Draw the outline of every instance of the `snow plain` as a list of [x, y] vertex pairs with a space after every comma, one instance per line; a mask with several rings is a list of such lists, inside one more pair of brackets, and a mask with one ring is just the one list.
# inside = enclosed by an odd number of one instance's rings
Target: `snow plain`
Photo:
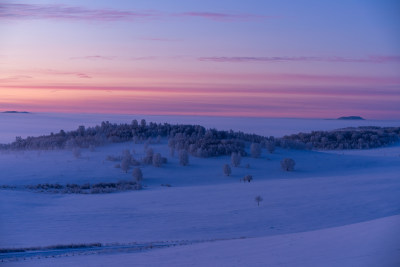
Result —
[[337, 266], [367, 267], [380, 266], [400, 266], [400, 258], [396, 256], [400, 247], [400, 239], [396, 237], [400, 236], [400, 215], [370, 221], [338, 227], [306, 232], [273, 236], [210, 242], [135, 253], [105, 254], [81, 256], [64, 255], [56, 258], [36, 259], [8, 263], [8, 267], [19, 266], [45, 267], [56, 266], [78, 266], [82, 265], [95, 267], [108, 266], [223, 266], [320, 266], [328, 267]]
[[[232, 168], [232, 174], [229, 178], [222, 174], [222, 165], [231, 161], [228, 157], [203, 159], [190, 157], [190, 166], [179, 166], [177, 157], [170, 157], [165, 139], [159, 144], [150, 145], [154, 150], [168, 157], [168, 163], [160, 168], [148, 166], [143, 167], [146, 188], [142, 190], [109, 194], [83, 195], [39, 193], [17, 190], [0, 190], [0, 248], [42, 246], [61, 244], [98, 242], [105, 243], [119, 243], [185, 240], [229, 240], [129, 253], [114, 253], [72, 257], [38, 258], [5, 262], [9, 266], [130, 266], [358, 266], [398, 266], [400, 255], [399, 238], [400, 190], [400, 146], [360, 151], [320, 152], [277, 149], [272, 155], [264, 151], [259, 159], [243, 158], [240, 168]], [[99, 147], [93, 152], [83, 150], [82, 157], [77, 159], [68, 151], [46, 151], [0, 152], [0, 185], [26, 185], [42, 183], [79, 183], [112, 182], [132, 178], [115, 167], [113, 162], [105, 161], [106, 155], [119, 155], [123, 149], [134, 150], [136, 159], [143, 156], [144, 147], [140, 144], [126, 143]], [[248, 131], [286, 134], [284, 131], [289, 129], [288, 122], [292, 122], [293, 132], [340, 128], [359, 124], [395, 126], [400, 124], [385, 121], [380, 124], [363, 121], [300, 120], [290, 119], [276, 120], [271, 131], [266, 121], [249, 123], [240, 125], [240, 120], [213, 119], [195, 117], [185, 123], [201, 124], [210, 127]], [[26, 126], [13, 128], [13, 119], [2, 120], [1, 133], [6, 128], [6, 135], [22, 135], [45, 134], [48, 130], [57, 132], [61, 129], [73, 129], [89, 120], [86, 114], [77, 121], [77, 115], [41, 115], [40, 120], [25, 119], [34, 114], [7, 114], [7, 116], [20, 116]], [[288, 173], [280, 170], [279, 161], [286, 156], [296, 160], [296, 171]], [[254, 175], [254, 182], [244, 184], [238, 181], [246, 174]], [[123, 117], [118, 119], [110, 117], [110, 122], [129, 122], [133, 118]], [[253, 199], [260, 194], [263, 199], [259, 207]], [[90, 125], [97, 124], [92, 116]], [[40, 128], [46, 120], [49, 126]], [[160, 184], [172, 184], [171, 188]], [[243, 167], [249, 162], [250, 168]]]

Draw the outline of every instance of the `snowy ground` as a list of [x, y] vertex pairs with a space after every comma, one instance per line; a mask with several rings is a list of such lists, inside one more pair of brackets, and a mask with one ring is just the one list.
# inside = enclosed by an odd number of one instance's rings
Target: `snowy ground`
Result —
[[50, 266], [135, 266], [323, 266], [327, 267], [332, 266], [370, 267], [375, 266], [400, 266], [399, 252], [400, 248], [400, 216], [398, 215], [366, 222], [321, 230], [275, 236], [219, 241], [159, 249], [151, 249], [143, 252], [99, 253], [84, 256], [80, 255], [72, 256], [72, 252], [58, 256], [39, 259], [35, 257], [14, 262], [7, 262], [8, 266], [39, 266], [43, 267]]
[[[341, 152], [293, 151], [279, 149], [273, 154], [269, 154], [264, 150], [260, 159], [243, 158], [240, 168], [233, 168], [231, 177], [223, 176], [222, 165], [231, 161], [228, 157], [202, 159], [190, 157], [190, 166], [179, 166], [177, 157], [169, 157], [166, 139], [160, 144], [150, 145], [154, 150], [168, 157], [168, 163], [160, 168], [148, 166], [143, 167], [146, 188], [142, 190], [100, 195], [84, 195], [37, 193], [26, 191], [0, 190], [0, 248], [40, 246], [62, 244], [99, 242], [104, 243], [120, 243], [189, 240], [193, 241], [223, 239], [228, 240], [131, 253], [113, 253], [85, 256], [80, 254], [74, 257], [32, 258], [15, 262], [7, 260], [6, 266], [74, 266], [78, 265], [102, 266], [134, 264], [156, 266], [164, 265], [233, 266], [398, 266], [400, 255], [398, 238], [400, 206], [400, 146], [361, 151]], [[75, 159], [70, 151], [14, 152], [0, 154], [0, 185], [25, 185], [43, 183], [80, 183], [115, 182], [122, 179], [131, 179], [131, 175], [114, 168], [115, 162], [105, 161], [106, 155], [119, 155], [123, 149], [134, 150], [137, 159], [143, 156], [143, 146], [126, 143], [101, 147], [92, 152], [84, 150], [81, 158]], [[296, 162], [296, 171], [288, 173], [281, 171], [279, 163], [283, 157], [292, 157]], [[254, 182], [243, 184], [238, 180], [248, 173], [254, 176]], [[311, 125], [316, 121], [308, 120], [308, 130], [320, 129], [320, 125]], [[258, 207], [254, 199], [258, 194], [264, 199]], [[34, 114], [18, 114], [18, 116], [29, 116]], [[171, 188], [160, 184], [172, 184]], [[249, 162], [250, 168], [243, 167]]]

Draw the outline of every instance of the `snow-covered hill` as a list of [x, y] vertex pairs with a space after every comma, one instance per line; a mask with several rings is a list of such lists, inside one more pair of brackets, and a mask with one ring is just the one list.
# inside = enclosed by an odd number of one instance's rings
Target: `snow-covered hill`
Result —
[[[103, 244], [184, 240], [198, 240], [233, 239], [229, 240], [127, 254], [117, 252], [88, 256], [63, 257], [20, 260], [13, 263], [11, 258], [5, 259], [10, 266], [24, 264], [31, 266], [63, 266], [74, 265], [103, 266], [134, 264], [156, 266], [160, 265], [255, 266], [369, 266], [394, 266], [400, 256], [399, 243], [392, 239], [398, 232], [400, 208], [400, 146], [353, 152], [324, 152], [278, 149], [271, 155], [264, 149], [259, 159], [244, 157], [239, 167], [232, 167], [232, 176], [224, 176], [222, 166], [231, 162], [229, 157], [206, 158], [190, 158], [190, 166], [180, 166], [177, 156], [170, 156], [166, 139], [149, 146], [169, 159], [160, 169], [150, 165], [142, 166], [145, 189], [138, 191], [131, 191], [108, 194], [66, 194], [38, 193], [23, 189], [14, 190], [0, 189], [0, 248], [19, 248], [62, 244], [99, 242]], [[71, 151], [24, 151], [0, 153], [0, 185], [22, 186], [43, 183], [84, 183], [113, 182], [131, 179], [132, 168], [127, 174], [114, 166], [115, 162], [105, 160], [108, 155], [120, 155], [124, 149], [129, 149], [137, 160], [144, 156], [144, 145], [129, 142], [98, 147], [95, 151], [83, 150], [80, 158], [75, 158]], [[294, 172], [283, 172], [280, 167], [280, 160], [286, 157], [294, 158], [296, 164]], [[240, 178], [248, 174], [253, 175], [254, 179], [251, 183], [239, 182]], [[259, 195], [264, 199], [258, 206], [254, 198]], [[171, 187], [161, 186], [169, 183]]]

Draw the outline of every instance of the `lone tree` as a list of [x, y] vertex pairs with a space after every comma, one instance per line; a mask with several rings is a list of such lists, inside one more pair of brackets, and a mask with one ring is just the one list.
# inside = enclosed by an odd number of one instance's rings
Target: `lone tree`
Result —
[[143, 179], [143, 175], [141, 170], [138, 166], [136, 169], [135, 167], [132, 173], [132, 175], [134, 179], [137, 183], [140, 183]]
[[230, 176], [231, 172], [231, 169], [229, 165], [227, 164], [226, 163], [223, 167], [223, 171], [226, 176]]
[[241, 161], [241, 157], [239, 153], [233, 152], [232, 151], [231, 158], [231, 162], [234, 167], [238, 167], [239, 166]]
[[187, 151], [185, 150], [181, 150], [179, 154], [179, 161], [182, 166], [185, 166], [189, 164], [189, 156]]
[[251, 152], [251, 156], [255, 158], [259, 158], [261, 155], [261, 145], [258, 143], [252, 143], [250, 148]]
[[257, 203], [259, 207], [260, 202], [263, 201], [263, 198], [259, 195], [255, 197], [255, 200]]
[[289, 158], [284, 158], [281, 162], [281, 166], [284, 171], [292, 171], [294, 170], [295, 162], [293, 159]]
[[161, 167], [161, 166], [163, 162], [162, 158], [160, 153], [155, 153], [152, 158], [152, 160], [153, 166], [157, 167]]

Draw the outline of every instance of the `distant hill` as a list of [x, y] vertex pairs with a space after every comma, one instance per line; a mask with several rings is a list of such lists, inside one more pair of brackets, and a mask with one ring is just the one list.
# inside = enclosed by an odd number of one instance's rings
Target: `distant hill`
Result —
[[31, 112], [23, 111], [5, 111], [0, 113], [16, 114], [28, 114]]
[[365, 120], [365, 119], [359, 116], [346, 116], [342, 117], [339, 117], [338, 120]]

